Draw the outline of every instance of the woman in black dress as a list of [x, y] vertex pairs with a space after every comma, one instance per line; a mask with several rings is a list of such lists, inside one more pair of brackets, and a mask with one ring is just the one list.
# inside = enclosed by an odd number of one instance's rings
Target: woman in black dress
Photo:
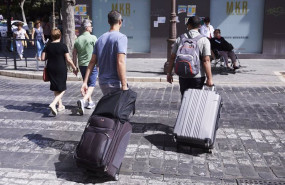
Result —
[[[49, 106], [53, 115], [57, 115], [57, 112], [65, 110], [65, 108], [63, 104], [62, 103], [62, 97], [65, 92], [66, 88], [67, 72], [67, 67], [66, 63], [67, 63], [72, 66], [73, 72], [76, 76], [78, 72], [77, 68], [74, 64], [69, 55], [68, 49], [66, 45], [62, 43], [60, 43], [61, 35], [61, 34], [60, 30], [56, 29], [51, 31], [51, 37], [53, 41], [46, 46], [43, 51], [41, 56], [42, 60], [47, 60], [47, 70], [48, 76], [50, 80], [50, 90], [55, 92], [54, 93], [55, 97], [53, 101]], [[58, 108], [56, 110], [56, 108], [57, 103], [58, 104]]]

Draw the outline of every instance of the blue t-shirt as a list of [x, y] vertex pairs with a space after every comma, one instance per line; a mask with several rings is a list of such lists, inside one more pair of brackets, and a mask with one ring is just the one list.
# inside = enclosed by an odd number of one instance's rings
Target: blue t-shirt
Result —
[[126, 35], [123, 34], [118, 31], [110, 31], [112, 32], [107, 32], [100, 36], [95, 45], [94, 49], [93, 54], [95, 54], [97, 58], [97, 65], [99, 68], [99, 84], [120, 84], [120, 80], [118, 76], [117, 69], [117, 54], [121, 54], [119, 53], [126, 54], [127, 52], [127, 39]]

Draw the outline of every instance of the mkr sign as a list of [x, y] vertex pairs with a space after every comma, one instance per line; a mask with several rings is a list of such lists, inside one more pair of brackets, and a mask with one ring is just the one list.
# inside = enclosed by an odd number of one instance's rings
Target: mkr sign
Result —
[[119, 6], [119, 10], [118, 7], [118, 3], [113, 3], [112, 6], [112, 10], [116, 10], [120, 12], [122, 15], [123, 16], [130, 16], [131, 11], [130, 4], [131, 3], [120, 3]]
[[[246, 1], [228, 1], [227, 4], [227, 14], [230, 15], [246, 15], [248, 11], [248, 2]], [[235, 11], [235, 12], [233, 11], [234, 9]]]

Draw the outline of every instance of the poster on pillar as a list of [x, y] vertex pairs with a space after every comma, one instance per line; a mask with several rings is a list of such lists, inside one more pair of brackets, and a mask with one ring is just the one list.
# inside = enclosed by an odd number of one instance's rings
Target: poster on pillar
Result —
[[117, 10], [122, 14], [123, 18], [123, 23], [122, 27], [120, 31], [128, 37], [128, 53], [146, 53], [150, 52], [150, 26], [152, 25], [150, 22], [150, 0], [110, 0], [98, 1], [92, 0], [92, 7], [93, 33], [98, 37], [109, 30], [109, 26], [107, 16], [110, 10]]
[[262, 49], [263, 22], [264, 10], [264, 0], [212, 0], [210, 10], [211, 25], [213, 25], [215, 29], [221, 29], [221, 35], [229, 42], [233, 45], [236, 53], [261, 53]]

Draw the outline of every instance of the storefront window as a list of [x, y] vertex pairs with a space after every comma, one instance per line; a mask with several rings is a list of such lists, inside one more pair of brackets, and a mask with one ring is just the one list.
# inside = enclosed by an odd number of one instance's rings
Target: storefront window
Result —
[[104, 33], [109, 30], [109, 26], [107, 18], [107, 14], [112, 10], [118, 10], [122, 14], [123, 18], [123, 25], [120, 31], [128, 37], [128, 53], [146, 53], [150, 52], [150, 0], [92, 0], [92, 18], [94, 27], [93, 30], [94, 34], [98, 37]]
[[216, 28], [221, 29], [221, 34], [228, 42], [232, 43], [237, 53], [261, 53], [262, 49], [263, 22], [264, 14], [264, 0], [211, 0], [211, 24]]

